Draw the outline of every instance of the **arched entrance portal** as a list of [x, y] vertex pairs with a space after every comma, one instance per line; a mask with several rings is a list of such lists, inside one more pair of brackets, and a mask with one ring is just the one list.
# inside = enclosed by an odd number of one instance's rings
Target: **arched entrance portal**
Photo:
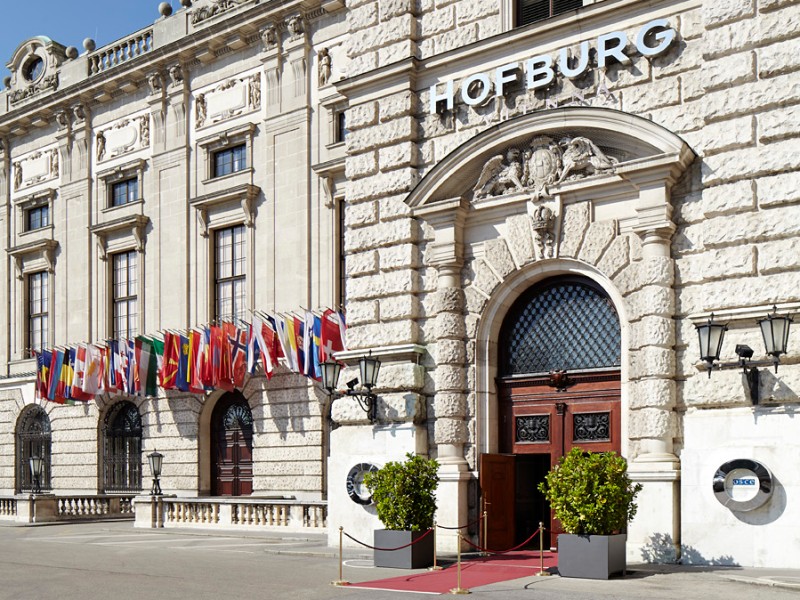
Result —
[[253, 441], [253, 421], [251, 411], [246, 399], [238, 392], [230, 392], [221, 397], [213, 409], [211, 420], [211, 491], [212, 495], [229, 496], [251, 495], [253, 489], [253, 463], [252, 459]]
[[506, 548], [519, 544], [532, 534], [542, 520], [550, 530], [556, 530], [549, 507], [537, 487], [551, 467], [575, 445], [591, 451], [620, 451], [620, 367], [621, 349], [619, 317], [607, 294], [590, 279], [577, 277], [557, 277], [542, 281], [523, 293], [510, 308], [501, 327], [498, 343], [499, 454], [482, 454], [480, 471], [482, 495], [489, 517], [488, 548]]

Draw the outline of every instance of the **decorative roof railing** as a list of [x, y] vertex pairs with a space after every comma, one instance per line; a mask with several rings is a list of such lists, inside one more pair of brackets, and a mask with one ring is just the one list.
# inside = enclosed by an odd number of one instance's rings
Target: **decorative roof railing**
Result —
[[148, 28], [135, 33], [130, 37], [119, 40], [101, 48], [88, 56], [88, 75], [93, 76], [152, 51], [154, 46], [153, 28]]

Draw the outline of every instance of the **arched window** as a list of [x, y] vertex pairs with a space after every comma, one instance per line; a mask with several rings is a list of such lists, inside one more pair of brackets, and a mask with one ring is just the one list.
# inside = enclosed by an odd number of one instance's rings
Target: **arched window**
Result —
[[542, 373], [563, 369], [574, 371], [619, 367], [621, 358], [621, 343], [619, 318], [609, 298], [598, 286], [588, 279], [561, 277], [547, 280], [525, 292], [512, 306], [503, 324], [500, 334], [500, 376]]
[[116, 404], [109, 410], [104, 423], [104, 465], [103, 480], [105, 492], [110, 493], [116, 492], [137, 493], [142, 489], [141, 457], [142, 437], [142, 423], [137, 407], [130, 402], [124, 401]]
[[37, 405], [31, 405], [23, 411], [18, 423], [17, 434], [17, 487], [20, 492], [28, 492], [34, 489], [30, 465], [30, 457], [37, 456], [44, 459], [43, 471], [39, 484], [41, 490], [46, 491], [51, 489], [51, 431], [50, 420], [44, 409]]

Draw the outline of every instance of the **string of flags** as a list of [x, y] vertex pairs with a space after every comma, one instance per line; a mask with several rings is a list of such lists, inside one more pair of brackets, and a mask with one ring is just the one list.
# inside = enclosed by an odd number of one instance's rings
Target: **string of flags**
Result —
[[346, 321], [343, 312], [327, 309], [321, 315], [306, 310], [303, 316], [253, 313], [252, 323], [222, 322], [180, 331], [166, 330], [162, 337], [140, 335], [133, 339], [109, 340], [102, 344], [81, 343], [75, 346], [34, 351], [37, 363], [35, 389], [37, 398], [64, 404], [87, 402], [104, 393], [148, 397], [158, 396], [158, 389], [200, 393], [218, 389], [232, 391], [243, 387], [246, 373], [254, 374], [259, 363], [267, 379], [271, 378], [277, 365], [282, 364], [291, 371], [319, 381], [321, 377], [321, 363], [345, 348]]

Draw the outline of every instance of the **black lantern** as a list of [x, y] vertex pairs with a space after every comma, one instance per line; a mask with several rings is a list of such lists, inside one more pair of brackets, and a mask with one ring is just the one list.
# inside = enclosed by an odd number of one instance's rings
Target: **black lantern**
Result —
[[788, 316], [781, 316], [777, 314], [777, 307], [773, 306], [773, 312], [765, 318], [758, 321], [762, 334], [767, 354], [773, 357], [776, 374], [779, 362], [779, 356], [786, 353], [787, 349], [790, 326], [793, 320]]
[[372, 357], [370, 352], [369, 356], [364, 356], [359, 359], [359, 366], [362, 384], [367, 390], [371, 390], [376, 385], [381, 364], [380, 360]]
[[150, 495], [161, 495], [162, 493], [159, 480], [161, 475], [163, 460], [163, 455], [156, 450], [147, 456], [153, 480], [153, 484], [151, 490]]
[[708, 364], [708, 375], [710, 379], [714, 361], [719, 360], [720, 354], [725, 332], [728, 328], [727, 324], [724, 324], [714, 321], [713, 312], [706, 323], [696, 325], [699, 338], [700, 350], [700, 358]]
[[[365, 412], [370, 423], [376, 423], [377, 395], [371, 391], [376, 386], [381, 363], [379, 359], [371, 357], [371, 353], [367, 356], [359, 357], [359, 368], [361, 379], [362, 389], [358, 390], [355, 386], [359, 384], [359, 379], [354, 378], [346, 383], [347, 389], [343, 391], [337, 391], [338, 380], [342, 369], [342, 364], [332, 359], [327, 360], [322, 363], [321, 386], [326, 393], [332, 397], [332, 401], [345, 396], [355, 398], [358, 402], [361, 409]], [[338, 426], [331, 418], [334, 428]]]
[[330, 395], [337, 387], [342, 366], [339, 362], [329, 359], [321, 364], [322, 373], [321, 374], [322, 381], [321, 381], [323, 389]]
[[32, 493], [36, 494], [41, 493], [41, 480], [43, 475], [44, 465], [44, 458], [37, 456], [30, 456], [29, 462], [32, 479]]

